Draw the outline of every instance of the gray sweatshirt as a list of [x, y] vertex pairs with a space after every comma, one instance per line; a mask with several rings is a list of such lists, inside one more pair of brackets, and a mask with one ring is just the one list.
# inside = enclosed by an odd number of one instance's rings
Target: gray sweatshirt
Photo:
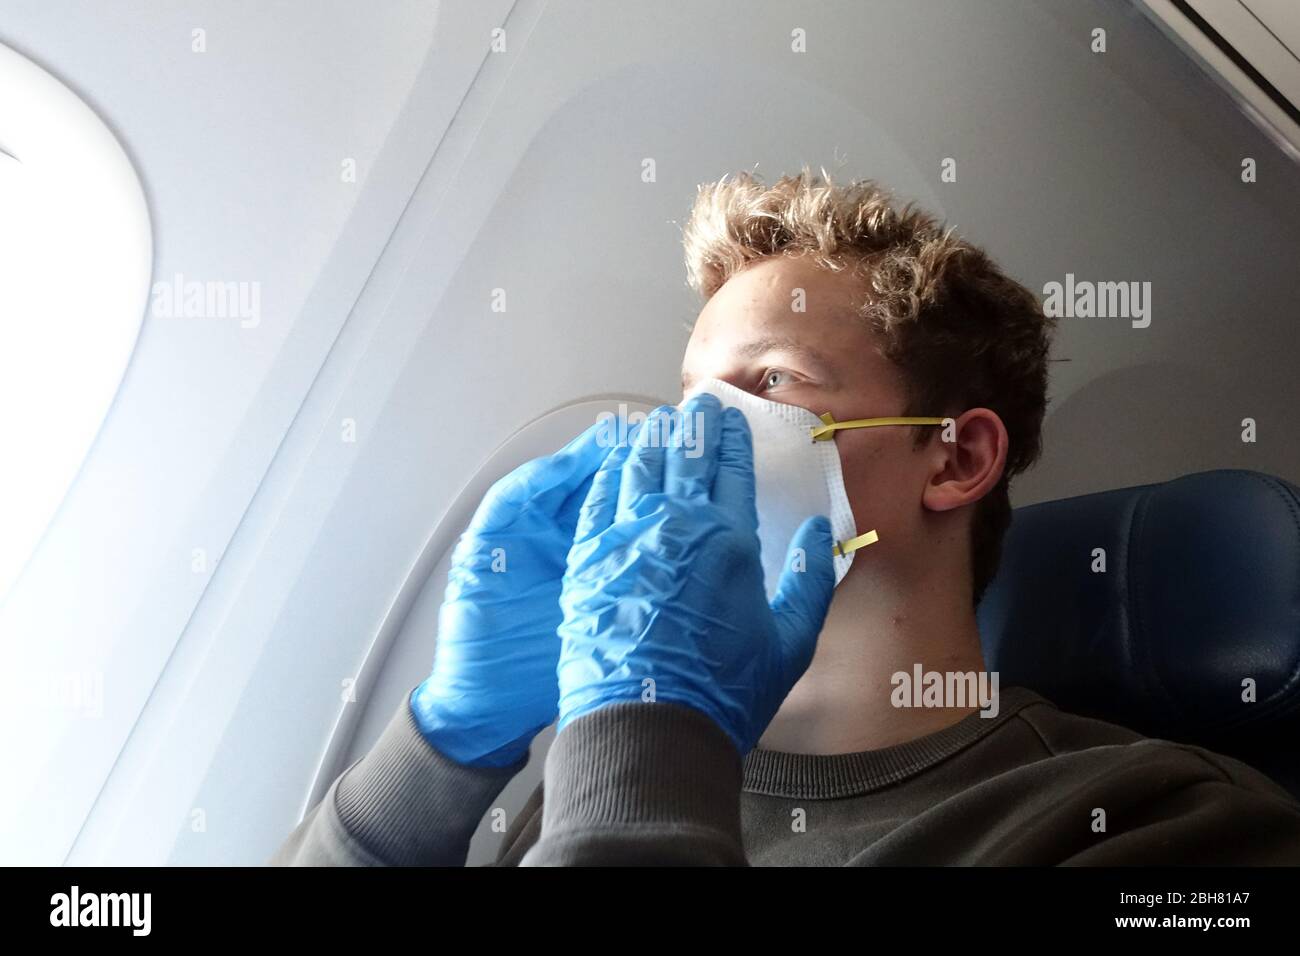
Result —
[[[574, 720], [557, 736], [546, 758], [543, 781], [509, 828], [496, 865], [1151, 865], [1300, 863], [1300, 804], [1267, 777], [1234, 759], [1191, 746], [1145, 737], [1116, 725], [1066, 713], [1027, 688], [1003, 688], [997, 717], [969, 716], [937, 732], [885, 749], [834, 755], [805, 755], [757, 749], [741, 760], [730, 740], [710, 718], [688, 707], [663, 702], [614, 704]], [[440, 754], [421, 736], [405, 699], [373, 748], [342, 774], [271, 859], [272, 865], [464, 865], [471, 836], [508, 781], [528, 762], [497, 770], [463, 766]]]

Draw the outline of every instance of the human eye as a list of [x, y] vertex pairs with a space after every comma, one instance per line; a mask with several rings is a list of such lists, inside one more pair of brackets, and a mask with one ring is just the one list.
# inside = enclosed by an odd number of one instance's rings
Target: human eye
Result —
[[791, 384], [794, 380], [792, 374], [786, 370], [777, 368], [770, 368], [764, 371], [760, 386], [761, 390], [766, 391], [786, 385]]

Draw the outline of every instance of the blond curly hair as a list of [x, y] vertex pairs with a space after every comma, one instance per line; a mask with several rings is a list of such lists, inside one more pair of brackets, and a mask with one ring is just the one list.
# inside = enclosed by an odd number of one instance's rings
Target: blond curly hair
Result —
[[[832, 272], [849, 269], [863, 278], [869, 292], [854, 310], [879, 337], [881, 354], [901, 368], [908, 387], [908, 415], [958, 414], [971, 407], [988, 407], [1000, 416], [1010, 437], [1006, 467], [1001, 483], [976, 508], [972, 529], [973, 598], [977, 604], [997, 568], [1003, 536], [1010, 520], [1009, 481], [1035, 461], [1041, 452], [1041, 428], [1047, 401], [1047, 361], [1053, 325], [1033, 293], [1004, 274], [984, 251], [960, 238], [911, 203], [899, 209], [890, 194], [870, 179], [836, 185], [823, 168], [818, 176], [805, 167], [799, 174], [783, 177], [770, 187], [746, 171], [700, 186], [683, 234], [688, 283], [707, 301], [735, 273], [753, 260], [778, 255], [805, 256]], [[916, 429], [917, 444], [930, 440], [934, 430]]]

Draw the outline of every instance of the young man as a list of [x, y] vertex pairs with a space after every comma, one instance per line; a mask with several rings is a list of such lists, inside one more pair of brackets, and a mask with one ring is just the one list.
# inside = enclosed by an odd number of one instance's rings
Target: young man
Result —
[[705, 300], [682, 364], [685, 390], [716, 379], [755, 397], [845, 421], [896, 416], [942, 416], [951, 425], [849, 428], [833, 435], [857, 530], [878, 532], [837, 584], [830, 526], [823, 516], [803, 523], [774, 601], [767, 603], [758, 546], [751, 431], [744, 416], [711, 395], [694, 395], [682, 410], [702, 422], [698, 456], [654, 441], [652, 425], [675, 412], [659, 408], [630, 444], [603, 448], [590, 431], [553, 456], [530, 463], [493, 487], [454, 553], [432, 674], [404, 703], [370, 753], [344, 772], [272, 859], [278, 864], [462, 865], [474, 830], [508, 780], [524, 766], [533, 736], [559, 717], [543, 783], [507, 834], [499, 864], [752, 864], [759, 865], [1300, 863], [1300, 806], [1275, 784], [1239, 761], [1062, 712], [1026, 687], [1003, 688], [991, 719], [971, 706], [895, 707], [892, 674], [984, 671], [974, 608], [994, 572], [1009, 514], [1008, 481], [1037, 458], [1046, 397], [1049, 327], [1034, 298], [979, 251], [912, 209], [900, 211], [870, 182], [839, 187], [806, 171], [767, 187], [745, 174], [702, 188], [684, 236], [689, 278]]

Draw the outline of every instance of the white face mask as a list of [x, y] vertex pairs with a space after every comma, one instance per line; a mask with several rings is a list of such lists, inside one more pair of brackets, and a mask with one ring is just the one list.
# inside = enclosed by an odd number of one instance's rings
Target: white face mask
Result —
[[[829, 518], [835, 543], [844, 545], [858, 534], [843, 480], [838, 449], [834, 440], [812, 441], [811, 430], [824, 421], [806, 408], [764, 400], [718, 379], [707, 379], [689, 389], [682, 401], [704, 391], [717, 397], [724, 407], [736, 407], [745, 415], [752, 433], [759, 537], [768, 601], [774, 597], [795, 532], [807, 518], [820, 514]], [[844, 578], [854, 558], [852, 552], [833, 556], [837, 584]]]

